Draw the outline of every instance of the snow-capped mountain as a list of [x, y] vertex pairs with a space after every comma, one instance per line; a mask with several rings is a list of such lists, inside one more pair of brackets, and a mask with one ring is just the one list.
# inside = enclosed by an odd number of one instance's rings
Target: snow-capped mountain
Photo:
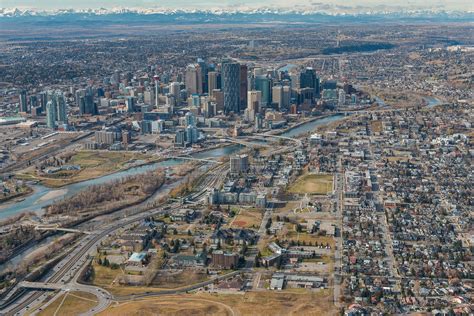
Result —
[[471, 11], [448, 11], [437, 9], [414, 9], [410, 10], [398, 8], [393, 8], [381, 7], [372, 8], [356, 7], [358, 8], [325, 5], [320, 6], [289, 8], [276, 8], [262, 7], [254, 8], [248, 7], [228, 8], [224, 9], [220, 8], [201, 10], [192, 9], [186, 10], [181, 10], [161, 8], [125, 8], [121, 7], [113, 8], [80, 9], [68, 9], [46, 10], [11, 8], [0, 8], [0, 17], [50, 17], [68, 15], [86, 15], [93, 16], [116, 15], [123, 15], [127, 14], [138, 15], [177, 16], [183, 16], [190, 15], [197, 16], [201, 15], [206, 17], [213, 16], [218, 17], [238, 15], [261, 16], [299, 16], [303, 17], [307, 16], [322, 15], [338, 17], [345, 17], [349, 16], [356, 17], [370, 16], [391, 17], [420, 18], [434, 18], [438, 17], [453, 18], [466, 18], [473, 17], [474, 13]]

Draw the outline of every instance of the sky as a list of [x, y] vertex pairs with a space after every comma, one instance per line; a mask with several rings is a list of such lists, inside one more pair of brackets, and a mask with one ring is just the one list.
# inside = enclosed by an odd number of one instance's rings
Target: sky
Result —
[[76, 9], [125, 7], [130, 8], [155, 8], [178, 9], [212, 9], [235, 8], [275, 7], [294, 8], [298, 7], [302, 8], [325, 9], [333, 8], [337, 4], [338, 10], [373, 9], [382, 9], [386, 8], [399, 9], [428, 9], [435, 8], [449, 10], [474, 11], [474, 0], [406, 0], [402, 1], [396, 0], [200, 0], [88, 0], [0, 0], [0, 7], [7, 8], [29, 8], [42, 9], [46, 10], [72, 8]]

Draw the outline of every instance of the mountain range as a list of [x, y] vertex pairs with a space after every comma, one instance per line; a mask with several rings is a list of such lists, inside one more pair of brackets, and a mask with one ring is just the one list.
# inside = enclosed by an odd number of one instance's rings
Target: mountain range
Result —
[[187, 10], [114, 8], [104, 8], [80, 10], [74, 9], [40, 10], [13, 8], [0, 8], [0, 18], [25, 20], [27, 18], [36, 21], [60, 20], [67, 19], [75, 21], [88, 20], [116, 20], [121, 19], [125, 22], [137, 20], [167, 23], [177, 22], [198, 23], [224, 23], [228, 22], [235, 23], [241, 22], [245, 23], [250, 22], [260, 23], [269, 22], [299, 22], [303, 23], [312, 22], [343, 21], [395, 21], [400, 20], [443, 21], [474, 21], [474, 12], [436, 10], [402, 10], [398, 11], [368, 10], [350, 11], [335, 10], [331, 6], [332, 10], [296, 9], [271, 8], [241, 9]]

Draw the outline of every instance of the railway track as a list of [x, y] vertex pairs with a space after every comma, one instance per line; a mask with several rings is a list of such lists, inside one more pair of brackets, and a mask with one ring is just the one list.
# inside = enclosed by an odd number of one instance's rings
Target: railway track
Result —
[[[66, 275], [94, 246], [97, 243], [106, 236], [118, 229], [160, 212], [163, 210], [159, 210], [154, 212], [145, 212], [136, 214], [124, 221], [122, 220], [115, 225], [105, 229], [98, 234], [89, 235], [86, 239], [90, 239], [85, 244], [80, 246], [80, 248], [59, 270], [46, 280], [47, 282], [56, 283], [61, 282]], [[23, 310], [30, 306], [44, 294], [44, 292], [36, 291], [29, 296], [29, 297], [7, 312], [1, 312], [15, 303], [19, 299], [31, 290], [21, 289], [14, 293], [4, 305], [0, 306], [0, 315], [12, 316], [18, 314]], [[185, 199], [196, 200], [201, 198], [207, 193], [208, 189], [214, 186], [220, 182], [225, 174], [226, 165], [224, 164], [217, 167], [206, 177], [205, 181], [199, 185], [198, 192], [192, 193], [186, 196]]]

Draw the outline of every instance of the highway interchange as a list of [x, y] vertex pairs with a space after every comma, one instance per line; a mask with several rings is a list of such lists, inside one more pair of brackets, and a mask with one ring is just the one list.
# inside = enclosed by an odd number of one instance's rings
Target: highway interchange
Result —
[[[91, 293], [97, 296], [99, 304], [84, 315], [92, 315], [106, 309], [110, 304], [114, 298], [111, 294], [104, 290], [93, 286], [79, 284], [78, 279], [82, 271], [90, 261], [90, 257], [94, 254], [97, 245], [106, 237], [116, 231], [151, 216], [163, 214], [166, 211], [161, 207], [150, 209], [146, 211], [120, 218], [109, 224], [105, 225], [94, 231], [89, 235], [83, 236], [73, 250], [52, 269], [42, 282], [45, 284], [60, 284], [63, 291], [68, 291], [77, 290]], [[0, 302], [0, 313], [3, 315], [22, 315], [34, 307], [48, 299], [49, 293], [42, 290], [38, 291], [23, 288], [19, 283], [9, 294], [4, 301]], [[203, 200], [207, 191], [222, 181], [227, 170], [226, 164], [221, 164], [216, 167], [209, 170], [205, 173], [195, 192], [183, 197], [184, 201], [197, 202]], [[148, 205], [155, 198], [155, 194], [153, 196], [139, 205], [128, 208], [131, 210], [123, 210], [125, 214], [132, 214], [128, 211], [139, 210]], [[180, 292], [199, 288], [215, 281], [212, 280], [196, 284], [184, 289], [180, 289]], [[179, 292], [171, 289], [171, 291], [143, 294], [146, 296], [154, 295], [173, 294]], [[179, 203], [175, 202], [168, 205], [167, 209], [173, 209], [179, 207]], [[233, 276], [235, 274], [232, 273], [218, 277], [220, 278]], [[55, 295], [58, 297], [62, 291]]]

